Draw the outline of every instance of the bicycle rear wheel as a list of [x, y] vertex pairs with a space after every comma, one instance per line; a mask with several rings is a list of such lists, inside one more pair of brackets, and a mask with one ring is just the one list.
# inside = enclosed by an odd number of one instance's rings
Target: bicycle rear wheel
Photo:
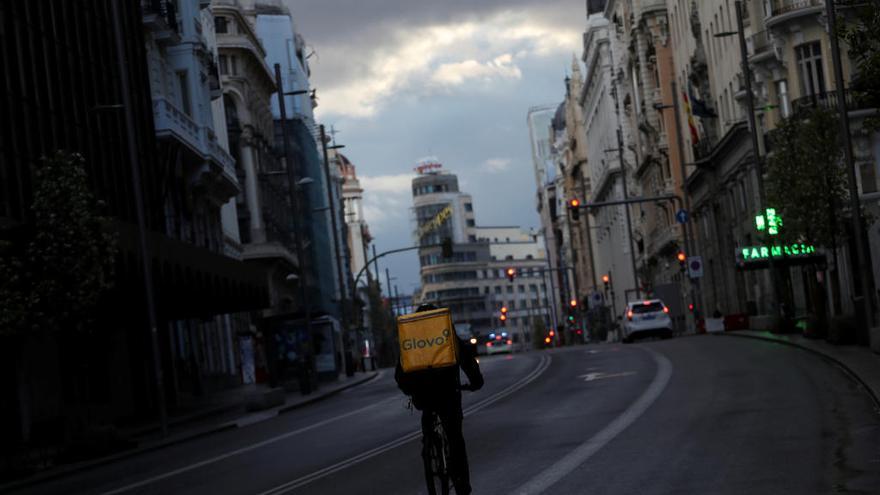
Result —
[[449, 453], [446, 435], [438, 419], [432, 432], [426, 439], [423, 452], [423, 456], [427, 486], [429, 495], [449, 495], [450, 487], [450, 480], [448, 466]]

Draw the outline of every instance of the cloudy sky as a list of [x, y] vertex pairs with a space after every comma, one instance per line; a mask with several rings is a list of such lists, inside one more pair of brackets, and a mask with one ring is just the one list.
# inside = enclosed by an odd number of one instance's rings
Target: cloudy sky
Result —
[[[417, 160], [435, 155], [447, 169], [458, 175], [462, 190], [473, 195], [477, 225], [540, 226], [535, 207], [535, 185], [525, 116], [529, 107], [560, 102], [564, 94], [563, 78], [570, 69], [573, 54], [579, 56], [586, 16], [584, 0], [287, 0], [296, 25], [315, 54], [310, 59], [313, 85], [318, 91], [317, 118], [338, 131], [337, 142], [345, 145], [344, 153], [355, 165], [363, 186], [365, 213], [379, 252], [413, 244], [410, 183]], [[382, 272], [387, 265], [401, 294], [412, 292], [418, 284], [418, 257], [414, 253], [393, 255], [379, 261]]]

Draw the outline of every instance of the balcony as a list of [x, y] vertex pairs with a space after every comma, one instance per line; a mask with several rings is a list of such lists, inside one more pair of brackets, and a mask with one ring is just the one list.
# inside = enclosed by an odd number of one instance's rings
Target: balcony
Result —
[[171, 137], [183, 143], [203, 160], [212, 165], [217, 175], [221, 176], [224, 181], [230, 183], [234, 194], [238, 188], [235, 169], [235, 162], [232, 156], [220, 146], [212, 129], [207, 126], [201, 126], [169, 100], [162, 97], [154, 97], [153, 102], [153, 112], [157, 137]]
[[765, 25], [769, 28], [773, 26], [805, 15], [809, 15], [821, 13], [824, 7], [824, 0], [768, 0], [769, 8], [764, 10], [770, 10], [766, 18]]
[[143, 15], [142, 19], [145, 27], [152, 32], [156, 41], [160, 43], [176, 43], [180, 41], [180, 27], [178, 17], [178, 13], [177, 0], [141, 0], [141, 4]]
[[748, 41], [750, 48], [749, 53], [750, 59], [753, 63], [757, 59], [762, 59], [773, 54], [773, 43], [771, 34], [769, 30], [764, 30], [751, 35]]
[[[792, 101], [792, 113], [796, 116], [814, 108], [822, 108], [828, 110], [837, 111], [837, 91], [825, 91], [827, 92], [807, 96], [796, 99]], [[845, 92], [845, 98], [847, 111], [852, 112], [858, 110], [864, 110], [868, 108], [851, 90], [847, 89]]]
[[672, 244], [678, 244], [680, 237], [680, 224], [675, 223], [665, 226], [660, 226], [654, 229], [649, 233], [646, 248], [646, 253], [650, 256], [656, 255], [664, 250], [664, 248]]

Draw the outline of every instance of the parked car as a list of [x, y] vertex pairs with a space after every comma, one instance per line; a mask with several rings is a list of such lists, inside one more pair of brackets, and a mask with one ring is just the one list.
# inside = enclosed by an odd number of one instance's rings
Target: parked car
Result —
[[673, 334], [673, 323], [669, 315], [669, 308], [659, 299], [652, 299], [648, 300], [628, 302], [626, 308], [623, 320], [623, 341], [628, 344], [638, 338], [653, 336], [659, 336], [665, 338], [671, 338]]

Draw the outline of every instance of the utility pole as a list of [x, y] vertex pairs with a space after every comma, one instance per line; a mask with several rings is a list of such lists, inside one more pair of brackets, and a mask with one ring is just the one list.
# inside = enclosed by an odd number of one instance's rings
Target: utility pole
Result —
[[325, 126], [320, 124], [320, 136], [323, 154], [324, 170], [327, 187], [327, 192], [334, 246], [334, 250], [336, 254], [337, 282], [339, 287], [340, 307], [342, 329], [344, 360], [345, 371], [347, 376], [353, 376], [350, 335], [347, 313], [347, 300], [343, 274], [343, 259], [337, 227], [337, 221], [332, 179], [328, 154], [327, 140], [325, 132]]
[[864, 322], [870, 328], [874, 326], [875, 318], [873, 307], [874, 299], [872, 295], [868, 278], [872, 273], [869, 267], [869, 262], [865, 254], [864, 224], [861, 213], [861, 203], [855, 173], [855, 169], [848, 115], [845, 98], [845, 86], [840, 55], [840, 49], [836, 31], [836, 9], [833, 0], [825, 0], [826, 15], [832, 55], [837, 93], [837, 104], [845, 155], [845, 164], [848, 177], [850, 204], [852, 211], [852, 219], [856, 252], [856, 261], [852, 264], [853, 288], [853, 294], [855, 298], [855, 282], [854, 277], [859, 273], [863, 300]]
[[[676, 135], [682, 191], [684, 209], [687, 213], [689, 217], [691, 213], [691, 206], [686, 184], [687, 172], [684, 157], [684, 147], [681, 132], [681, 121], [679, 113], [680, 108], [679, 105], [677, 84], [674, 76], [671, 81], [673, 104], [673, 108], [676, 131]], [[695, 285], [697, 282], [689, 276], [690, 270], [688, 266], [685, 273], [689, 283], [690, 300], [694, 310], [694, 323], [696, 328], [696, 319], [698, 312], [696, 301]], [[686, 256], [693, 256], [691, 238], [689, 225], [690, 223], [690, 218], [682, 224]], [[685, 313], [685, 320], [687, 317]]]
[[306, 260], [302, 240], [302, 231], [298, 216], [302, 211], [299, 202], [298, 187], [296, 175], [294, 171], [294, 161], [288, 141], [289, 135], [285, 104], [286, 96], [283, 87], [280, 64], [275, 63], [274, 67], [275, 77], [282, 130], [282, 146], [286, 164], [286, 168], [289, 184], [289, 198], [293, 212], [292, 219], [294, 234], [294, 240], [300, 274], [299, 283], [301, 302], [303, 307], [306, 331], [310, 342], [312, 342], [311, 311], [309, 293], [307, 286], [308, 281], [305, 268]]
[[116, 50], [117, 65], [120, 69], [121, 90], [128, 148], [128, 159], [130, 164], [137, 222], [138, 244], [141, 258], [148, 325], [149, 324], [153, 371], [156, 389], [156, 400], [162, 437], [167, 435], [168, 426], [167, 421], [166, 396], [158, 337], [157, 318], [155, 308], [151, 256], [147, 243], [147, 234], [141, 178], [141, 172], [135, 132], [134, 117], [132, 113], [132, 100], [129, 85], [127, 61], [125, 57], [119, 7], [117, 2], [111, 2], [113, 27]]

